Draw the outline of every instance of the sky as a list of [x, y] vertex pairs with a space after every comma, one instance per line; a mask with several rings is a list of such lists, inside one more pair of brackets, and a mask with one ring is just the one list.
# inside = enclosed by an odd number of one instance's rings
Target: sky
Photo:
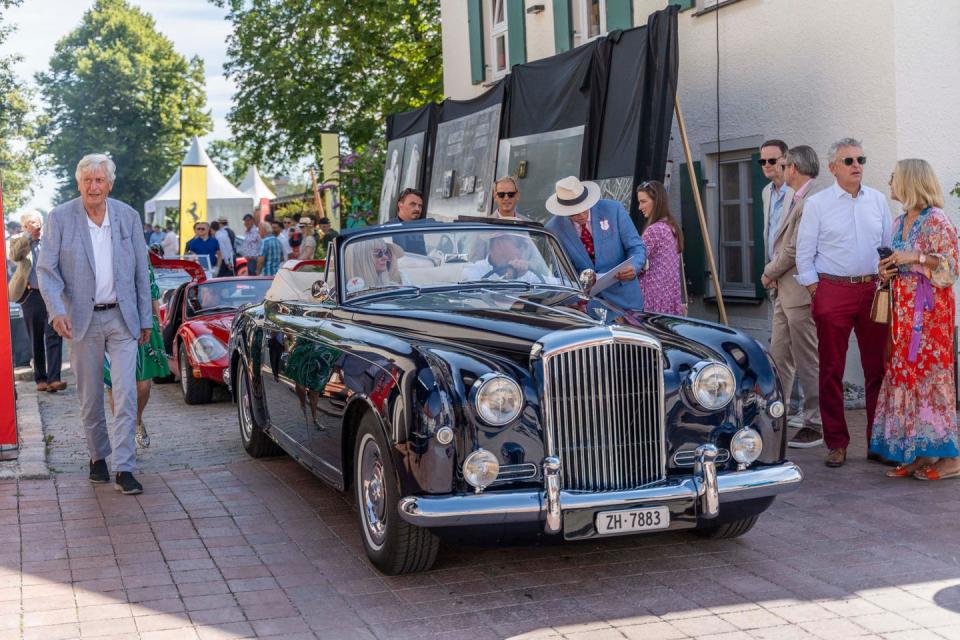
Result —
[[[226, 58], [226, 41], [231, 31], [231, 24], [224, 19], [227, 11], [211, 4], [206, 0], [132, 0], [130, 2], [154, 17], [157, 30], [172, 41], [177, 52], [188, 58], [196, 55], [204, 60], [206, 80], [207, 103], [214, 120], [214, 131], [204, 138], [203, 142], [230, 137], [225, 117], [230, 108], [233, 91], [233, 83], [224, 78], [222, 69]], [[3, 54], [17, 53], [23, 56], [23, 62], [17, 68], [19, 75], [33, 87], [35, 73], [46, 69], [57, 41], [76, 27], [84, 14], [93, 4], [93, 0], [24, 0], [22, 6], [4, 11], [5, 23], [16, 25], [17, 29], [3, 45]], [[51, 176], [41, 176], [31, 201], [25, 205], [24, 210], [34, 208], [49, 209], [52, 205], [57, 181]], [[143, 203], [131, 203], [139, 209]]]

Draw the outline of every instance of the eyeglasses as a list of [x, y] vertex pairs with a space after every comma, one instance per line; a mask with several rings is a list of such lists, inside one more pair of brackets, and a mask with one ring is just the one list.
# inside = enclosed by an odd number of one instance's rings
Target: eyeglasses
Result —
[[761, 158], [757, 161], [762, 168], [765, 165], [772, 166], [776, 165], [782, 158], [770, 159], [765, 159]]
[[516, 196], [518, 192], [514, 191], [508, 191], [506, 192], [496, 192], [497, 197], [502, 199], [507, 198], [512, 198]]
[[209, 228], [205, 226], [201, 226], [196, 228], [197, 231], [207, 231]]
[[378, 259], [385, 258], [389, 258], [391, 254], [389, 248], [381, 248], [372, 250], [373, 256]]
[[861, 166], [865, 165], [866, 161], [867, 160], [865, 156], [858, 156], [856, 157], [846, 157], [841, 159], [842, 163], [847, 166], [851, 166], [855, 160]]

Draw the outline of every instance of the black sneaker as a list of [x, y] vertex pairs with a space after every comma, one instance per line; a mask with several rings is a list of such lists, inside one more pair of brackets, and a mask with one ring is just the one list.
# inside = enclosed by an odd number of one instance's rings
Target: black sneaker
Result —
[[109, 473], [106, 461], [103, 459], [95, 462], [92, 459], [89, 464], [90, 468], [89, 475], [89, 482], [97, 484], [109, 483]]
[[131, 472], [119, 472], [116, 474], [115, 489], [122, 492], [125, 495], [133, 495], [143, 493], [143, 486], [136, 480]]
[[788, 441], [788, 446], [792, 448], [810, 448], [818, 446], [824, 442], [822, 434], [818, 431], [809, 427], [803, 427]]

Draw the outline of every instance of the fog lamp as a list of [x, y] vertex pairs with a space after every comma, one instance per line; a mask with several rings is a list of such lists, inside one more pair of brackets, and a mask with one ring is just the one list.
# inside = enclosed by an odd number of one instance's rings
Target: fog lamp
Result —
[[768, 412], [771, 417], [775, 418], [779, 418], [783, 416], [785, 412], [785, 407], [783, 402], [778, 400], [773, 402], [768, 405]]
[[745, 428], [738, 431], [733, 437], [731, 441], [730, 450], [731, 454], [738, 463], [748, 465], [758, 459], [762, 451], [762, 438], [758, 432], [750, 428]]
[[466, 459], [463, 465], [463, 476], [467, 483], [479, 489], [483, 489], [493, 483], [496, 479], [499, 473], [499, 463], [495, 455], [490, 452], [483, 449], [479, 449], [469, 455]]

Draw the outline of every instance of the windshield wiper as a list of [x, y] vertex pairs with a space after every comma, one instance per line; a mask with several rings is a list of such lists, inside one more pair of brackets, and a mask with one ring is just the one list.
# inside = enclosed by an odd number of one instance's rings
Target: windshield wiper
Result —
[[391, 287], [383, 288], [378, 288], [361, 296], [350, 299], [349, 302], [369, 301], [369, 300], [395, 296], [405, 296], [418, 297], [421, 292], [419, 287], [411, 285], [399, 285]]
[[492, 287], [502, 286], [513, 287], [519, 286], [526, 289], [529, 289], [537, 285], [523, 280], [509, 280], [501, 279], [497, 280], [479, 279], [477, 280], [458, 281], [457, 285]]

